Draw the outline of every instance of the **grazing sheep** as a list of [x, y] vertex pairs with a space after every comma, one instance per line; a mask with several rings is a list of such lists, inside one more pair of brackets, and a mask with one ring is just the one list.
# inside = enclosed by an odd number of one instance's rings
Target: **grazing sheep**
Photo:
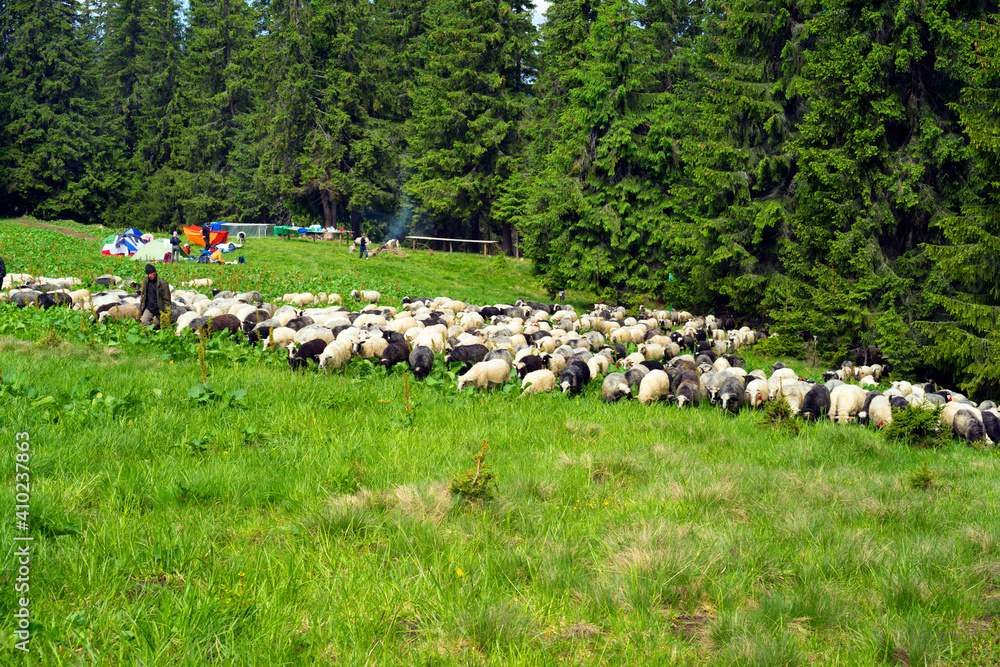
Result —
[[485, 345], [477, 344], [460, 345], [452, 349], [445, 359], [446, 363], [461, 362], [466, 362], [477, 363], [485, 360], [489, 351]]
[[790, 407], [793, 415], [799, 415], [802, 403], [809, 388], [805, 383], [794, 381], [795, 382], [782, 383], [777, 394], [773, 397], [777, 400], [784, 400]]
[[987, 435], [993, 443], [1000, 443], [1000, 415], [995, 408], [989, 408], [981, 411], [983, 424], [986, 431]]
[[378, 303], [381, 299], [381, 295], [378, 291], [360, 290], [352, 290], [350, 295], [356, 302], [365, 301], [369, 303]]
[[408, 361], [410, 367], [413, 372], [416, 379], [423, 379], [431, 372], [433, 365], [434, 357], [434, 353], [431, 348], [424, 346], [415, 346], [410, 353]]
[[954, 433], [969, 443], [983, 442], [988, 445], [993, 443], [986, 432], [983, 422], [969, 409], [964, 408], [957, 411], [953, 417], [952, 428]]
[[637, 365], [627, 371], [624, 376], [626, 381], [630, 387], [633, 385], [638, 386], [650, 369], [642, 365]]
[[396, 341], [387, 344], [381, 356], [379, 364], [388, 369], [399, 363], [407, 360], [409, 352], [406, 342]]
[[606, 376], [602, 385], [602, 397], [605, 402], [615, 402], [626, 396], [631, 397], [631, 387], [624, 374], [618, 373], [611, 373]]
[[352, 356], [352, 342], [344, 340], [335, 340], [327, 344], [318, 358], [319, 367], [325, 371], [334, 370], [338, 370], [346, 367]]
[[[272, 340], [275, 346], [281, 348], [287, 348], [287, 344], [294, 342], [296, 332], [286, 327], [275, 327], [270, 330], [268, 337], [264, 339], [263, 349], [267, 349]], [[194, 327], [194, 322], [191, 326]]]
[[519, 378], [523, 379], [528, 374], [537, 370], [541, 370], [543, 367], [542, 359], [536, 355], [527, 355], [515, 362], [515, 366]]
[[[712, 405], [716, 405], [717, 396], [725, 378], [723, 375], [714, 371], [708, 371], [700, 376], [699, 381], [701, 386], [702, 394], [707, 397]], [[743, 390], [741, 381], [741, 391]]]
[[551, 393], [554, 391], [556, 379], [554, 374], [548, 369], [540, 369], [529, 373], [522, 379], [522, 390], [521, 397], [529, 394], [546, 393]]
[[505, 349], [495, 349], [490, 351], [484, 356], [483, 361], [490, 361], [496, 359], [501, 359], [505, 361], [509, 368], [513, 368], [514, 364], [513, 360], [513, 356], [509, 350]]
[[818, 384], [811, 387], [804, 397], [801, 404], [800, 414], [804, 419], [813, 420], [818, 420], [829, 412], [831, 396], [829, 389], [824, 385]]
[[[883, 396], [879, 391], [868, 391], [866, 394], [866, 398], [863, 407], [859, 410], [857, 415], [860, 422], [867, 423], [868, 411], [871, 402], [878, 396]], [[890, 396], [886, 393], [885, 397], [889, 400]]]
[[745, 393], [747, 402], [751, 407], [759, 407], [768, 400], [769, 392], [767, 381], [759, 378], [753, 380], [746, 385]]
[[103, 323], [108, 318], [117, 320], [132, 319], [138, 321], [140, 318], [137, 304], [118, 304], [100, 313], [98, 320], [99, 323]]
[[590, 382], [591, 378], [590, 370], [586, 363], [574, 358], [568, 361], [565, 367], [560, 374], [560, 387], [564, 393], [569, 391], [571, 395], [578, 395], [586, 385]]
[[828, 415], [831, 420], [837, 420], [840, 424], [848, 423], [855, 420], [858, 412], [862, 409], [867, 396], [866, 392], [856, 385], [845, 384], [835, 388], [831, 393], [831, 405]]
[[978, 418], [982, 417], [980, 411], [972, 406], [959, 402], [949, 402], [944, 408], [941, 413], [940, 420], [943, 425], [952, 428], [954, 416], [962, 409], [966, 409], [973, 413]]
[[310, 360], [318, 364], [320, 355], [323, 353], [327, 345], [326, 341], [320, 339], [316, 339], [304, 343], [297, 351], [295, 348], [295, 343], [289, 343], [288, 347], [289, 353], [289, 366], [293, 371], [306, 367]]
[[687, 406], [698, 406], [700, 395], [700, 387], [698, 383], [689, 379], [680, 383], [676, 388], [674, 394], [674, 398], [679, 408]]
[[388, 346], [388, 341], [384, 338], [380, 336], [375, 336], [359, 341], [355, 346], [354, 354], [363, 359], [373, 359], [380, 358]]
[[587, 359], [586, 363], [590, 371], [591, 377], [594, 378], [604, 375], [608, 370], [610, 366], [610, 362], [606, 356], [601, 354], [597, 354]]
[[481, 389], [491, 389], [502, 385], [509, 379], [510, 367], [504, 359], [493, 359], [476, 363], [470, 370], [458, 378], [458, 391], [462, 391], [467, 386], [472, 386]]
[[670, 378], [666, 372], [662, 370], [652, 370], [645, 375], [640, 383], [638, 398], [641, 404], [647, 404], [653, 401], [663, 401], [668, 399], [670, 390]]
[[872, 375], [865, 375], [860, 379], [859, 385], [863, 388], [870, 388], [874, 389], [878, 384]]
[[746, 389], [743, 382], [739, 377], [733, 376], [726, 376], [718, 390], [716, 402], [723, 410], [727, 410], [734, 414], [738, 414], [746, 402]]
[[893, 421], [892, 406], [888, 398], [883, 395], [877, 395], [870, 403], [868, 407], [867, 414], [868, 423], [872, 424], [877, 428], [885, 426]]

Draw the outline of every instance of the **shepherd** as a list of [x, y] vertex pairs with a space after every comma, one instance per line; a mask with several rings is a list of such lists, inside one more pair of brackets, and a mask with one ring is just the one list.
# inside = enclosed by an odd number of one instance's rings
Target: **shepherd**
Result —
[[152, 326], [158, 330], [163, 322], [169, 325], [169, 316], [166, 311], [170, 308], [171, 300], [170, 287], [166, 280], [159, 280], [154, 266], [147, 263], [145, 267], [145, 277], [142, 284], [139, 308], [141, 316], [141, 322], [144, 327]]
[[360, 250], [359, 259], [364, 259], [369, 258], [368, 252], [368, 248], [369, 240], [365, 234], [362, 234], [360, 242]]

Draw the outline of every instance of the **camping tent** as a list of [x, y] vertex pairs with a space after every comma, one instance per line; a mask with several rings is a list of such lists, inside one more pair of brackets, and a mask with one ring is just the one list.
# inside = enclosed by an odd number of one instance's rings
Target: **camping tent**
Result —
[[164, 256], [172, 253], [163, 239], [155, 240], [145, 245], [130, 257], [134, 261], [145, 261], [149, 262], [158, 261], [164, 261]]
[[114, 240], [110, 242], [106, 241], [102, 249], [102, 255], [132, 255], [144, 245], [142, 238], [142, 232], [136, 229], [129, 229], [122, 233], [115, 235]]
[[[182, 231], [192, 245], [205, 246], [204, 239], [200, 228], [184, 226]], [[224, 231], [210, 231], [210, 240], [213, 245], [217, 245], [228, 241], [228, 232]]]

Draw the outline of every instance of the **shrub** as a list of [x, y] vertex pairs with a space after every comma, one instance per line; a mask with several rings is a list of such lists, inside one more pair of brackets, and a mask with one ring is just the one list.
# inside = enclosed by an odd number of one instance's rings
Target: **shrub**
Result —
[[763, 428], [782, 429], [786, 430], [792, 435], [797, 435], [800, 429], [800, 425], [798, 421], [794, 420], [792, 410], [787, 401], [781, 398], [764, 402], [763, 411], [757, 419], [758, 425]]
[[484, 439], [480, 453], [471, 456], [476, 463], [476, 467], [459, 473], [453, 478], [449, 485], [449, 491], [462, 496], [471, 501], [482, 500], [490, 500], [493, 496], [496, 480], [495, 474], [488, 470], [489, 466], [484, 463], [485, 453], [488, 441]]
[[785, 357], [804, 358], [805, 354], [805, 345], [801, 338], [797, 336], [788, 334], [777, 334], [769, 337], [754, 346], [754, 352], [763, 356], [771, 358], [776, 357]]
[[944, 406], [928, 409], [915, 406], [909, 406], [898, 410], [893, 410], [893, 419], [882, 432], [888, 440], [901, 442], [918, 447], [938, 447], [945, 443], [946, 439], [941, 427], [940, 416]]

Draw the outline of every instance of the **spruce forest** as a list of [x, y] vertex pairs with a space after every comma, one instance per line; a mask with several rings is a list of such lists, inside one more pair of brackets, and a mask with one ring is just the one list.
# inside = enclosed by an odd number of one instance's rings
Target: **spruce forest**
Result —
[[531, 4], [498, 0], [0, 0], [0, 217], [29, 216], [156, 231], [214, 220], [331, 225], [365, 231], [377, 242], [402, 233], [500, 240], [507, 254], [517, 245], [550, 290], [586, 291], [614, 303], [654, 305], [722, 313], [778, 334], [785, 352], [838, 362], [853, 348], [878, 345], [900, 373], [918, 374], [977, 394], [996, 394], [1000, 373], [1000, 33], [996, 2], [801, 0], [554, 0], [536, 27]]

